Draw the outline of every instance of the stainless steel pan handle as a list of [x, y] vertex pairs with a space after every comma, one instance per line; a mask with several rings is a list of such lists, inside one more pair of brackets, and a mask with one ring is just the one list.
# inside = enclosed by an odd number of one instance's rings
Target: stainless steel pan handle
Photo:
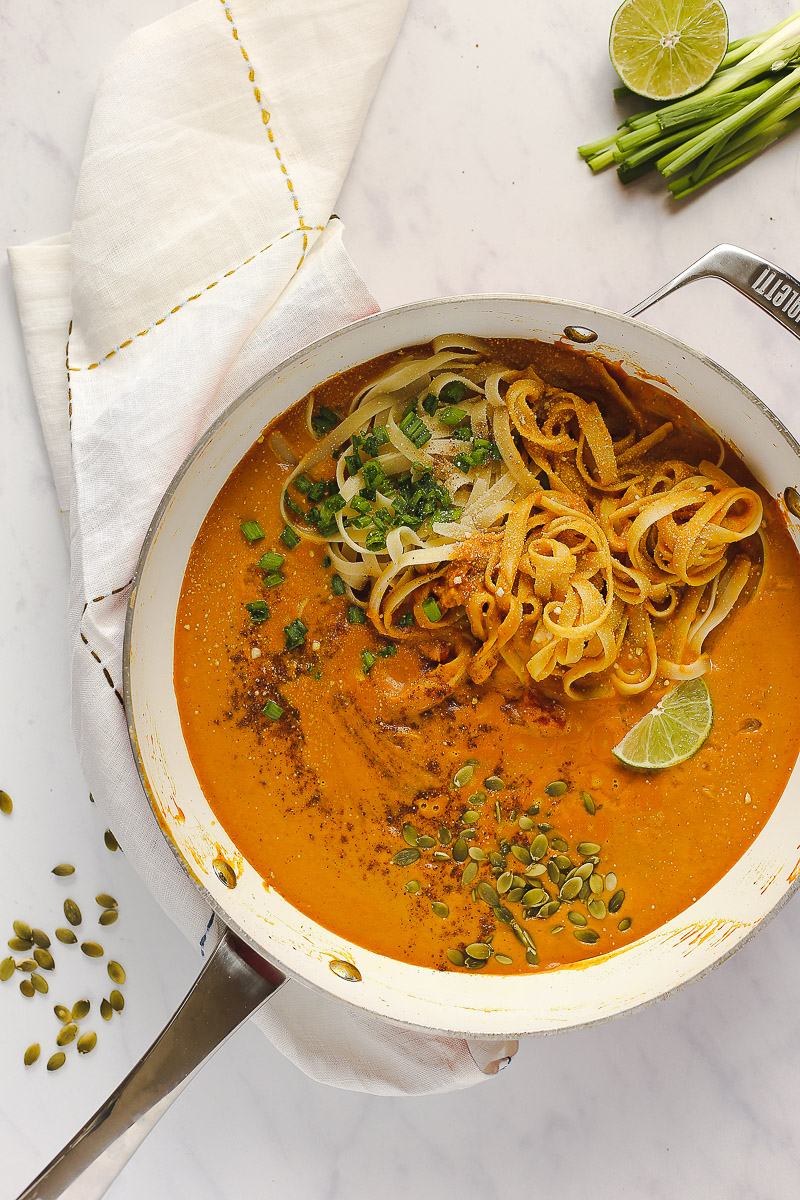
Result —
[[125, 1079], [84, 1127], [21, 1195], [18, 1200], [99, 1200], [156, 1123], [204, 1063], [286, 980], [280, 972], [240, 943], [227, 931], [169, 1024]]
[[712, 249], [689, 267], [651, 295], [628, 311], [626, 315], [635, 317], [662, 298], [693, 280], [711, 277], [723, 280], [746, 296], [800, 339], [800, 281], [756, 254], [732, 245], [722, 244]]

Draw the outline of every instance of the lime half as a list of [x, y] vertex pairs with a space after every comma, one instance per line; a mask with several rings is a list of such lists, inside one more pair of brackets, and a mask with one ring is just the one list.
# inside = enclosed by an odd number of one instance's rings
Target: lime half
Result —
[[674, 100], [692, 93], [706, 84], [720, 65], [728, 46], [728, 23], [725, 11], [719, 0], [625, 0], [614, 16], [610, 33], [609, 50], [612, 64], [625, 85], [635, 93], [657, 101]]
[[713, 706], [708, 688], [702, 677], [682, 682], [658, 703], [654, 709], [639, 721], [613, 750], [613, 754], [628, 767], [640, 770], [659, 770], [673, 766], [686, 760], [696, 753], [706, 741], [713, 724]]

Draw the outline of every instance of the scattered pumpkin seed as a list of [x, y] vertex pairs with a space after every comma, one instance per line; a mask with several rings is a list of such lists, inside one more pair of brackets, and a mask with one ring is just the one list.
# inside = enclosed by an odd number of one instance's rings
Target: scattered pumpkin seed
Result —
[[585, 809], [588, 814], [593, 816], [596, 812], [596, 806], [591, 794], [583, 790], [582, 797]]
[[537, 951], [533, 948], [529, 947], [526, 951], [525, 955], [526, 963], [531, 966], [537, 966], [539, 961]]
[[564, 874], [570, 873], [572, 870], [572, 861], [564, 854], [558, 854], [554, 856], [553, 861], [558, 869]]
[[539, 877], [547, 872], [545, 865], [540, 862], [535, 862], [530, 867], [526, 868], [525, 873], [526, 877], [534, 878]]
[[437, 832], [437, 835], [439, 843], [444, 846], [449, 844], [452, 839], [452, 835], [449, 829], [444, 826], [440, 826]]
[[561, 882], [561, 873], [556, 863], [551, 859], [547, 864], [547, 872], [548, 876], [552, 882], [560, 886]]
[[54, 876], [61, 877], [71, 876], [75, 871], [74, 865], [63, 863], [54, 867], [51, 872]]
[[563, 838], [557, 837], [553, 837], [550, 841], [551, 848], [561, 855], [566, 855], [569, 848], [567, 843]]
[[0, 982], [4, 982], [10, 979], [13, 975], [15, 971], [15, 960], [10, 956], [0, 961]]
[[29, 1067], [37, 1061], [40, 1055], [40, 1046], [38, 1043], [34, 1043], [27, 1048], [24, 1054], [23, 1060], [26, 1067]]
[[32, 958], [26, 958], [18, 961], [16, 964], [16, 969], [25, 973], [30, 973], [36, 970], [37, 964], [36, 960]]
[[485, 792], [475, 792], [468, 798], [467, 803], [474, 808], [480, 808], [485, 804], [487, 797]]
[[560, 902], [557, 898], [549, 901], [539, 909], [539, 911], [537, 915], [539, 919], [546, 919], [555, 914], [560, 909]]
[[115, 836], [111, 830], [106, 830], [104, 834], [104, 842], [109, 851], [113, 852], [119, 849], [119, 844]]
[[617, 884], [617, 875], [612, 871], [607, 874], [605, 878], [605, 889], [612, 893], [616, 890]]
[[524, 832], [528, 832], [532, 831], [534, 827], [534, 823], [530, 817], [523, 815], [518, 821], [519, 828]]
[[468, 856], [469, 849], [467, 843], [463, 837], [460, 835], [454, 844], [452, 853], [454, 861], [458, 863], [465, 862]]
[[66, 1055], [60, 1051], [50, 1057], [46, 1065], [46, 1069], [49, 1071], [53, 1071], [57, 1070], [63, 1065], [66, 1060]]
[[3, 790], [0, 790], [0, 811], [5, 815], [11, 815], [13, 808], [13, 803], [8, 793]]
[[461, 767], [456, 773], [453, 779], [453, 786], [460, 789], [470, 782], [474, 773], [474, 765], [468, 764]]
[[77, 1049], [79, 1054], [87, 1054], [93, 1050], [97, 1041], [97, 1034], [94, 1032], [87, 1032], [80, 1037], [77, 1042]]
[[478, 873], [478, 864], [474, 861], [469, 861], [465, 867], [462, 876], [462, 884], [465, 886], [469, 886], [475, 879]]
[[447, 949], [446, 954], [447, 958], [453, 965], [461, 967], [465, 966], [465, 955], [460, 950], [454, 949]]
[[531, 854], [527, 847], [515, 844], [511, 845], [511, 853], [517, 860], [525, 866], [529, 866], [531, 864], [532, 860]]
[[577, 911], [570, 911], [567, 915], [567, 919], [574, 925], [583, 927], [588, 924], [587, 918], [584, 915]]
[[101, 893], [96, 896], [96, 903], [101, 907], [105, 909], [116, 909], [118, 906], [118, 901], [111, 895], [105, 893]]
[[77, 1021], [83, 1020], [89, 1013], [91, 1006], [90, 1002], [86, 999], [83, 999], [76, 1002], [72, 1009], [71, 1014], [72, 1020]]
[[511, 903], [517, 903], [521, 900], [525, 890], [525, 887], [515, 887], [507, 893], [507, 900]]
[[16, 936], [29, 942], [33, 942], [33, 935], [31, 927], [24, 921], [17, 920], [13, 922], [13, 928]]
[[596, 843], [587, 841], [588, 842], [582, 842], [577, 845], [577, 852], [584, 856], [593, 856], [599, 854], [601, 849], [600, 845]]
[[105, 909], [100, 915], [97, 922], [102, 926], [107, 926], [116, 922], [120, 913], [115, 909]]
[[434, 860], [441, 861], [450, 861], [450, 855], [447, 851], [443, 850], [435, 850], [432, 856]]
[[502, 895], [508, 892], [512, 886], [514, 879], [513, 873], [509, 871], [504, 871], [497, 879], [496, 884], [497, 892]]
[[355, 965], [345, 960], [332, 959], [329, 965], [329, 969], [340, 978], [348, 982], [360, 982], [363, 976]]
[[122, 993], [119, 990], [115, 989], [110, 992], [109, 1001], [113, 1010], [119, 1013], [123, 1010], [125, 1003]]
[[54, 1012], [58, 1019], [64, 1024], [65, 1024], [71, 1020], [71, 1012], [64, 1006], [57, 1003], [54, 1007]]
[[427, 836], [421, 836], [418, 840], [418, 847], [425, 849], [431, 849], [437, 845], [436, 841], [433, 837]]
[[485, 881], [481, 881], [478, 885], [476, 891], [479, 898], [485, 903], [496, 908], [500, 903], [498, 893], [492, 885]]
[[494, 806], [495, 818], [498, 825], [499, 826], [502, 820], [502, 815], [500, 802], [501, 801], [497, 800]]
[[49, 985], [45, 979], [40, 975], [35, 972], [30, 975], [31, 982], [35, 990], [41, 994], [45, 994], [49, 992]]
[[64, 914], [70, 925], [77, 926], [81, 924], [82, 916], [80, 909], [76, 903], [71, 899], [64, 900], [63, 908]]
[[393, 864], [403, 867], [411, 865], [420, 859], [421, 855], [419, 850], [415, 847], [408, 847], [408, 848], [398, 851], [391, 860]]
[[33, 957], [35, 961], [41, 969], [50, 971], [53, 970], [55, 965], [53, 957], [49, 950], [37, 947], [33, 951]]
[[553, 935], [559, 934], [566, 928], [562, 925], [557, 925], [550, 928], [549, 932]]
[[461, 819], [462, 823], [468, 825], [475, 825], [480, 819], [480, 813], [473, 810], [467, 810], [462, 814]]
[[419, 881], [415, 880], [408, 880], [404, 886], [407, 893], [412, 894], [417, 894], [420, 892], [421, 888]]
[[486, 856], [485, 852], [481, 847], [472, 846], [474, 847], [469, 847], [468, 854], [471, 859], [477, 863], [485, 860]]
[[100, 1006], [100, 1014], [103, 1020], [108, 1021], [112, 1019], [114, 1010], [108, 999], [102, 998]]
[[83, 942], [81, 945], [81, 950], [86, 956], [96, 958], [103, 957], [104, 953], [103, 947], [99, 944], [95, 942]]
[[623, 889], [618, 889], [611, 897], [608, 903], [608, 911], [611, 913], [615, 913], [619, 911], [623, 904], [625, 899], [625, 893]]
[[78, 1034], [78, 1025], [74, 1022], [69, 1022], [62, 1027], [56, 1038], [56, 1043], [60, 1048], [72, 1042]]
[[15, 937], [8, 940], [8, 944], [9, 948], [17, 952], [25, 952], [31, 949], [33, 944], [31, 940]]
[[447, 904], [439, 901], [432, 902], [432, 909], [435, 915], [443, 919], [447, 918], [449, 915], [449, 908]]
[[484, 786], [490, 791], [500, 791], [505, 789], [506, 785], [502, 778], [498, 776], [490, 776], [484, 780]]
[[32, 998], [35, 994], [35, 989], [30, 979], [22, 979], [19, 985], [20, 992], [27, 998]]
[[539, 887], [528, 889], [521, 898], [523, 906], [530, 907], [538, 907], [548, 900], [548, 895], [545, 890]]
[[57, 928], [55, 931], [55, 935], [58, 940], [65, 944], [73, 944], [77, 942], [77, 937], [71, 929], [63, 928]]
[[586, 944], [595, 944], [599, 939], [599, 934], [594, 930], [590, 928], [578, 928], [573, 931], [574, 937], [580, 942]]
[[603, 891], [604, 886], [603, 877], [594, 872], [588, 879], [591, 892], [597, 895]]
[[495, 954], [495, 961], [502, 965], [513, 965], [513, 959], [509, 956], [502, 954]]
[[607, 912], [605, 903], [597, 897], [593, 897], [587, 901], [587, 909], [590, 915], [597, 920], [604, 920]]
[[552, 782], [545, 786], [544, 790], [547, 795], [553, 797], [557, 797], [562, 795], [567, 791], [568, 787], [566, 782], [560, 780]]
[[623, 918], [618, 924], [618, 930], [621, 932], [625, 932], [631, 928], [632, 922], [631, 918]]
[[546, 853], [548, 849], [548, 839], [545, 833], [540, 832], [530, 843], [529, 854], [533, 860], [540, 860]]
[[417, 847], [418, 831], [413, 825], [407, 823], [403, 825], [401, 833], [403, 839], [409, 847]]
[[537, 828], [542, 832], [546, 833], [552, 831], [553, 827], [550, 823], [542, 821], [537, 824]]
[[482, 942], [476, 942], [466, 946], [466, 952], [467, 956], [478, 961], [487, 961], [492, 955], [492, 947]]
[[35, 945], [43, 949], [47, 949], [51, 946], [51, 941], [48, 935], [41, 930], [34, 928], [32, 931], [32, 939]]

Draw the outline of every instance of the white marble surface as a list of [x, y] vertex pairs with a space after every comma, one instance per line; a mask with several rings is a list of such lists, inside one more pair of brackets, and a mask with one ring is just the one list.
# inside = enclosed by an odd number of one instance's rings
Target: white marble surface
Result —
[[[718, 972], [668, 1001], [604, 1027], [524, 1044], [512, 1068], [480, 1090], [428, 1099], [388, 1100], [336, 1092], [306, 1080], [251, 1028], [239, 1033], [176, 1104], [110, 1191], [113, 1200], [288, 1196], [295, 1200], [422, 1196], [495, 1200], [512, 1189], [544, 1195], [670, 1200], [674, 1197], [782, 1200], [800, 1192], [800, 904], [794, 903]], [[338, 205], [354, 260], [382, 305], [463, 291], [514, 290], [573, 297], [623, 310], [717, 241], [739, 242], [800, 273], [797, 204], [800, 135], [683, 207], [673, 207], [649, 181], [622, 190], [613, 174], [594, 179], [573, 152], [575, 144], [604, 134], [616, 120], [604, 44], [616, 0], [571, 6], [544, 0], [414, 0]], [[34, 1039], [50, 1046], [56, 1025], [45, 1001], [25, 1002], [11, 983], [0, 988], [0, 1198], [14, 1197], [118, 1082], [161, 1026], [197, 972], [198, 960], [125, 863], [102, 844], [104, 822], [88, 800], [71, 741], [64, 618], [68, 558], [31, 398], [6, 263], [0, 288], [5, 369], [0, 380], [0, 783], [16, 800], [12, 819], [0, 818], [0, 931], [18, 916], [53, 927], [64, 895], [73, 894], [92, 915], [96, 890], [111, 890], [124, 914], [103, 938], [128, 968], [125, 1014], [108, 1026], [98, 1020], [101, 1046], [55, 1075], [23, 1069], [20, 1050]], [[103, 62], [128, 32], [179, 5], [163, 0], [123, 0], [78, 5], [38, 0], [31, 6], [0, 5], [0, 98], [4, 171], [0, 219], [6, 244], [31, 240], [67, 229], [93, 91]], [[720, 284], [703, 283], [664, 302], [649, 319], [724, 363], [784, 416], [793, 397], [800, 347], [777, 325]], [[53, 980], [51, 999], [100, 998], [104, 972], [85, 959]], [[787, 4], [728, 0], [733, 36], [785, 16]], [[80, 866], [71, 883], [51, 879], [49, 868], [64, 858]]]

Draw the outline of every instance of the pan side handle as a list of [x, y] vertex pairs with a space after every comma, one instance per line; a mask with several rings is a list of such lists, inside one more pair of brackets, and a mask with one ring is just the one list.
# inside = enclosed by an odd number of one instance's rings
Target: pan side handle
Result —
[[153, 1127], [199, 1069], [233, 1033], [286, 981], [280, 972], [239, 943], [227, 930], [171, 1021], [124, 1080], [89, 1121], [22, 1194], [18, 1200], [99, 1200]]
[[712, 249], [684, 271], [627, 312], [628, 316], [635, 317], [664, 297], [693, 280], [711, 277], [725, 281], [751, 300], [800, 339], [800, 281], [763, 258], [733, 245], [721, 244]]

